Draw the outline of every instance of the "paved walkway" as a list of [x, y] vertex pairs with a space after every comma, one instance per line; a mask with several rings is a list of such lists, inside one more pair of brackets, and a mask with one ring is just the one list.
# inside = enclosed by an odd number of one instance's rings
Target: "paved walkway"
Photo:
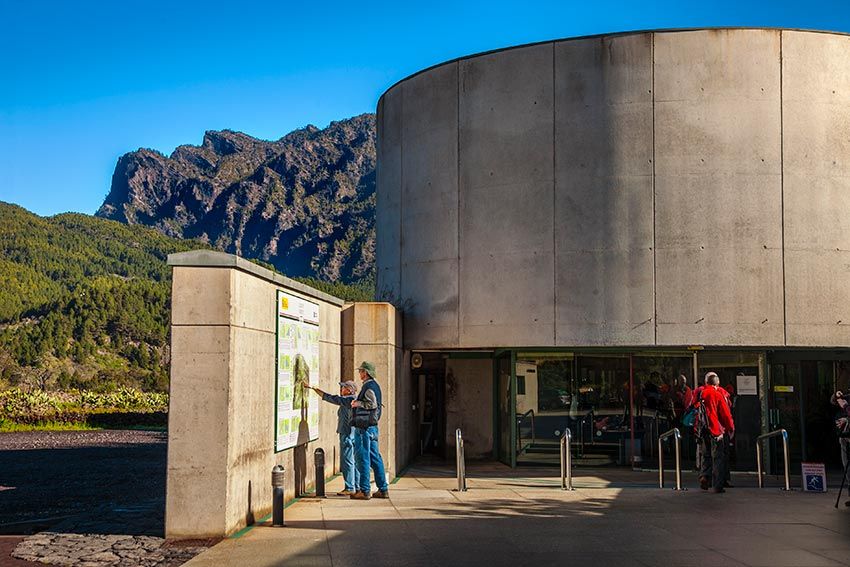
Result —
[[[732, 479], [739, 486], [719, 495], [700, 491], [692, 475], [686, 475], [689, 491], [658, 490], [656, 474], [625, 471], [577, 472], [574, 492], [561, 491], [551, 469], [527, 469], [516, 472], [490, 465], [470, 468], [469, 492], [453, 492], [456, 482], [449, 470], [433, 467], [414, 467], [390, 489], [391, 499], [360, 502], [334, 496], [318, 500], [302, 499], [286, 509], [286, 528], [259, 525], [238, 538], [228, 539], [189, 561], [187, 567], [231, 565], [250, 566], [422, 566], [484, 565], [488, 567], [530, 565], [671, 566], [807, 566], [850, 565], [850, 508], [834, 509], [835, 489], [825, 494], [780, 491], [780, 480], [768, 478], [769, 488], [755, 489], [755, 477], [744, 475]], [[329, 492], [341, 489], [339, 477], [329, 484]]]
[[[834, 509], [835, 489], [825, 494], [780, 491], [778, 479], [769, 479], [772, 488], [754, 489], [755, 477], [737, 476], [732, 480], [740, 486], [718, 495], [699, 491], [692, 475], [685, 478], [691, 488], [685, 492], [657, 489], [655, 474], [605, 470], [598, 475], [577, 471], [575, 492], [562, 491], [552, 469], [518, 470], [490, 466], [469, 468], [469, 492], [453, 492], [456, 482], [448, 469], [421, 466], [412, 469], [391, 488], [391, 499], [362, 502], [333, 496], [319, 500], [302, 499], [286, 509], [286, 528], [258, 525], [240, 537], [228, 539], [184, 564], [188, 567], [232, 565], [249, 566], [427, 566], [484, 565], [488, 567], [529, 565], [668, 566], [729, 566], [802, 567], [850, 565], [850, 508]], [[339, 477], [329, 484], [329, 494], [342, 488]]]

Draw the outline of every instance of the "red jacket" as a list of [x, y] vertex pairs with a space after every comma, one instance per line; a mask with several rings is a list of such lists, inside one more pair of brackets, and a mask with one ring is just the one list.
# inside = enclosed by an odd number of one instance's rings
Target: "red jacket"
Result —
[[702, 401], [705, 405], [705, 410], [710, 434], [715, 437], [720, 436], [725, 432], [734, 433], [734, 425], [729, 405], [726, 399], [726, 393], [717, 387], [711, 386], [706, 386], [702, 391]]

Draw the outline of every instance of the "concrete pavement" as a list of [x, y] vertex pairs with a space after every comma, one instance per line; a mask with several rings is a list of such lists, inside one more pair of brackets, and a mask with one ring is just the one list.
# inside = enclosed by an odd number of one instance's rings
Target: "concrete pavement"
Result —
[[[614, 566], [742, 566], [799, 567], [850, 565], [850, 509], [834, 510], [835, 488], [825, 494], [780, 491], [778, 479], [769, 478], [770, 488], [756, 489], [754, 477], [736, 475], [733, 481], [740, 486], [719, 495], [699, 491], [692, 475], [685, 475], [690, 490], [683, 492], [657, 488], [657, 474], [618, 470], [576, 473], [574, 492], [562, 491], [552, 469], [528, 469], [515, 471], [495, 465], [469, 468], [469, 492], [453, 492], [456, 482], [448, 468], [417, 466], [391, 486], [391, 499], [362, 502], [332, 496], [325, 499], [302, 499], [286, 509], [286, 528], [259, 525], [236, 538], [228, 539], [184, 564], [188, 567], [235, 565], [249, 567], [296, 566], [362, 566], [537, 565], [560, 564]], [[329, 484], [329, 495], [342, 487], [339, 477]]]

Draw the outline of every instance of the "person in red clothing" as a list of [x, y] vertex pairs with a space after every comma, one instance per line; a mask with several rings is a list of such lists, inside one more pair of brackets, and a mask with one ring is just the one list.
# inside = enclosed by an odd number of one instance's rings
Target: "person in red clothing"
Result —
[[719, 376], [713, 372], [708, 372], [705, 377], [705, 386], [700, 393], [700, 403], [704, 405], [705, 421], [705, 426], [702, 432], [704, 448], [700, 482], [702, 488], [707, 489], [708, 474], [710, 469], [712, 490], [715, 494], [725, 492], [724, 487], [728, 465], [727, 443], [734, 435], [734, 424], [730, 409], [730, 405], [726, 399], [727, 393], [719, 388]]

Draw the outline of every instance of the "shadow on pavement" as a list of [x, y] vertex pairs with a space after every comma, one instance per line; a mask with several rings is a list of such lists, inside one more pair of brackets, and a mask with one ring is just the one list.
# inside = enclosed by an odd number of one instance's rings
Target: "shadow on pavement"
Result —
[[164, 536], [164, 520], [166, 467], [166, 436], [149, 435], [151, 442], [65, 448], [0, 450], [0, 534], [26, 535], [47, 529], [65, 533], [84, 533]]

